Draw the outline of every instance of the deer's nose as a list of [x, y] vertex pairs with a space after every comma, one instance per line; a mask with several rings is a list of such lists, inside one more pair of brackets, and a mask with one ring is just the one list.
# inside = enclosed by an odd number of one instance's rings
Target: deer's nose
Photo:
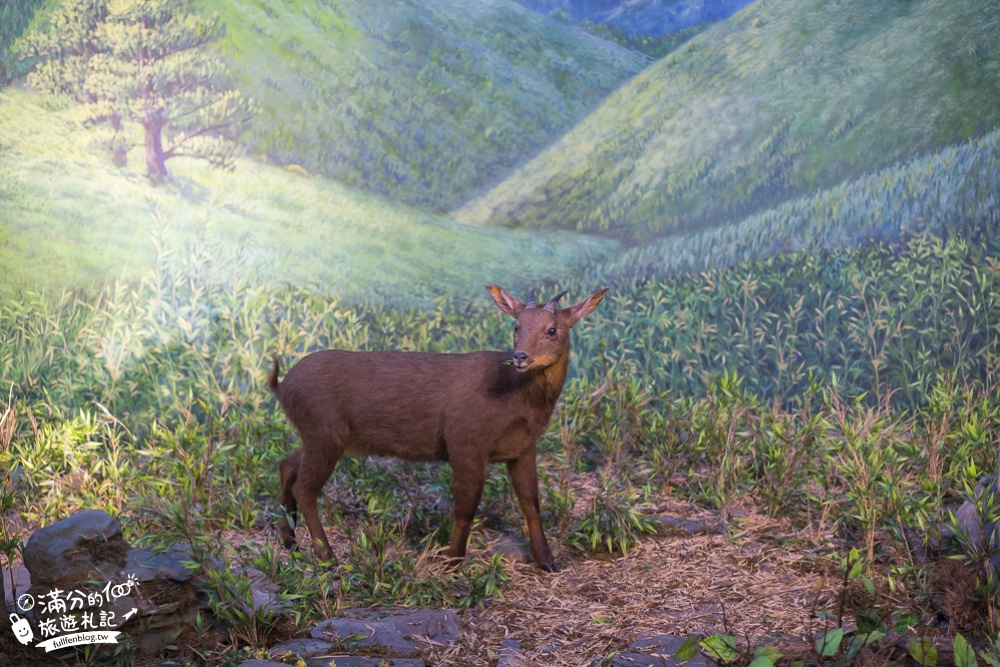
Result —
[[528, 357], [527, 353], [522, 351], [518, 351], [514, 353], [513, 358], [516, 362], [521, 362], [525, 361]]

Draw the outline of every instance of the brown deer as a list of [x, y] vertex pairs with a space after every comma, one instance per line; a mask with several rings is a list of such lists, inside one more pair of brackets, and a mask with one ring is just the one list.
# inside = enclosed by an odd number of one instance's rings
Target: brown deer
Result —
[[[533, 294], [526, 305], [495, 284], [486, 286], [499, 309], [514, 318], [514, 352], [486, 351], [462, 354], [438, 354], [414, 352], [360, 352], [329, 350], [308, 354], [278, 382], [279, 366], [276, 356], [268, 382], [291, 423], [300, 432], [302, 447], [280, 462], [280, 501], [289, 520], [297, 522], [301, 508], [319, 560], [330, 561], [332, 553], [317, 511], [317, 498], [341, 456], [390, 456], [413, 461], [448, 461], [453, 468], [454, 522], [448, 556], [459, 562], [465, 556], [470, 530], [483, 490], [488, 463], [505, 462], [528, 526], [532, 555], [537, 565], [549, 572], [558, 571], [542, 529], [536, 466], [536, 441], [545, 430], [566, 378], [570, 354], [569, 329], [597, 307], [609, 289], [605, 288], [569, 308], [556, 307], [564, 292], [542, 305], [536, 305]], [[287, 519], [279, 531], [286, 549], [295, 545], [295, 530]]]

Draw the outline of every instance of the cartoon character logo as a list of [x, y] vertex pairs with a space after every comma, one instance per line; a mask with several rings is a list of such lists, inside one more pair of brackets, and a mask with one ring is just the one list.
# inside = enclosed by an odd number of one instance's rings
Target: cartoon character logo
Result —
[[11, 613], [10, 620], [15, 636], [21, 644], [26, 645], [30, 644], [34, 640], [32, 629], [27, 619], [19, 617], [17, 614]]

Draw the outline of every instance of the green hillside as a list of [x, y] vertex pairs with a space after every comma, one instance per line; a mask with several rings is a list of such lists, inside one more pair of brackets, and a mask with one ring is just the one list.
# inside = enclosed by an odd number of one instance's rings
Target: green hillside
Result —
[[0, 299], [24, 290], [41, 291], [81, 288], [122, 275], [128, 278], [143, 274], [159, 255], [208, 258], [218, 273], [197, 278], [209, 285], [234, 279], [238, 267], [273, 285], [291, 284], [333, 293], [348, 301], [373, 300], [424, 308], [438, 295], [479, 296], [484, 283], [493, 281], [526, 288], [542, 280], [558, 279], [614, 249], [618, 245], [565, 232], [545, 233], [470, 228], [443, 217], [400, 206], [294, 170], [239, 159], [233, 172], [224, 172], [192, 160], [173, 160], [174, 183], [153, 189], [142, 172], [140, 155], [130, 156], [130, 168], [116, 170], [102, 154], [87, 148], [92, 136], [81, 126], [77, 108], [60, 108], [55, 100], [10, 88], [0, 93]]
[[222, 47], [241, 80], [244, 91], [254, 97], [260, 109], [248, 149], [279, 164], [298, 164], [308, 170], [372, 192], [439, 211], [456, 206], [572, 127], [620, 83], [649, 63], [646, 57], [576, 28], [532, 13], [511, 0], [430, 2], [395, 0], [373, 3], [356, 0], [278, 2], [274, 0], [204, 0], [205, 9], [221, 12], [229, 33]]
[[626, 234], [636, 240], [672, 232], [695, 230], [743, 218], [799, 196], [988, 131], [1000, 124], [1000, 5], [994, 0], [890, 0], [881, 4], [849, 0], [762, 0], [706, 31], [637, 76], [613, 94], [579, 126], [486, 195], [458, 211], [460, 220], [535, 227], [558, 227]]
[[978, 244], [977, 230], [990, 228], [988, 222], [995, 222], [1000, 201], [1000, 127], [987, 135], [907, 160], [830, 188], [792, 200], [734, 223], [667, 237], [636, 246], [589, 270], [591, 275], [606, 280], [677, 276], [767, 259], [779, 254], [830, 251], [871, 241], [896, 244], [928, 231], [944, 239], [959, 238]]

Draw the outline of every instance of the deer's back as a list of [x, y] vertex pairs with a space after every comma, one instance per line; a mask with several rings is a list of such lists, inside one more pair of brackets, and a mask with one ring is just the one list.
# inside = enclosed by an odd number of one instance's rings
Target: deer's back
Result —
[[502, 352], [480, 352], [465, 354], [437, 354], [414, 352], [356, 352], [329, 350], [310, 354], [292, 368], [278, 386], [277, 396], [290, 420], [302, 434], [304, 443], [332, 438], [344, 443], [347, 454], [391, 456], [414, 460], [448, 460], [449, 448], [474, 446], [481, 453], [496, 461], [514, 457], [534, 442], [552, 412], [524, 414], [528, 400], [518, 388], [515, 373], [502, 364], [511, 354]]

